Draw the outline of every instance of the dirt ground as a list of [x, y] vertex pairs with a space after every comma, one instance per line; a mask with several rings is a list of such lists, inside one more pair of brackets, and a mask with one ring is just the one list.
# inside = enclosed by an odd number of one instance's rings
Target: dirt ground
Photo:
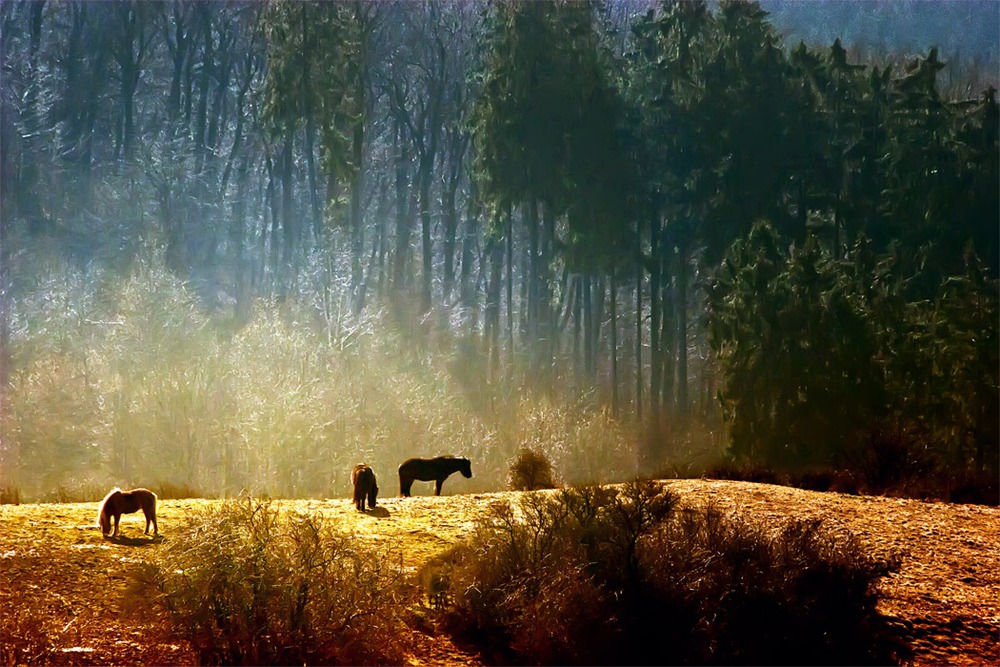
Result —
[[[903, 663], [917, 665], [1000, 665], [1000, 509], [877, 497], [857, 497], [734, 481], [678, 480], [666, 482], [687, 506], [696, 507], [711, 502], [723, 509], [748, 513], [779, 526], [790, 518], [818, 518], [835, 531], [850, 531], [876, 555], [899, 555], [902, 567], [883, 581], [880, 610], [902, 637], [910, 653]], [[161, 538], [144, 537], [142, 513], [122, 517], [123, 540], [105, 540], [95, 525], [97, 503], [0, 506], [0, 644], [16, 639], [19, 645], [31, 645], [34, 637], [40, 654], [19, 657], [20, 662], [85, 665], [194, 664], [195, 655], [166, 628], [151, 626], [131, 617], [122, 604], [132, 564], [153, 558], [192, 506], [218, 501], [161, 499], [158, 509]], [[351, 531], [371, 539], [388, 541], [402, 550], [404, 566], [412, 572], [467, 534], [491, 503], [514, 496], [509, 493], [383, 498], [374, 512], [362, 514], [347, 499], [282, 501], [291, 507], [325, 513]], [[412, 665], [479, 665], [481, 658], [433, 631], [430, 625], [410, 630], [408, 663]]]

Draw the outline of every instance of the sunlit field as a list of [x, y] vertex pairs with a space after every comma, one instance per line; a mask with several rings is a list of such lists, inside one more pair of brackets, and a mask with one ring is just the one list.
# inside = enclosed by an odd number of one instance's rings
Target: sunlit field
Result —
[[[177, 561], [188, 548], [220, 554], [222, 529], [214, 523], [215, 534], [198, 533], [196, 545], [189, 530], [223, 509], [222, 500], [164, 500], [158, 504], [160, 537], [144, 536], [141, 514], [124, 515], [119, 539], [103, 539], [95, 523], [97, 503], [0, 505], [0, 603], [6, 611], [0, 615], [1, 656], [6, 664], [197, 664], [199, 654], [184, 626], [176, 625], [144, 575], [150, 567]], [[880, 650], [900, 664], [987, 664], [996, 654], [1000, 591], [1000, 566], [993, 543], [1000, 526], [1000, 513], [991, 508], [823, 493], [742, 482], [685, 480], [666, 483], [684, 513], [702, 512], [711, 507], [723, 517], [743, 517], [746, 532], [776, 533], [793, 521], [818, 521], [821, 529], [842, 541], [857, 539], [857, 558], [897, 559], [896, 569], [876, 582]], [[495, 646], [479, 646], [449, 632], [448, 614], [454, 614], [457, 589], [440, 596], [440, 576], [456, 546], [472, 542], [482, 521], [508, 502], [517, 508], [526, 496], [521, 493], [468, 493], [463, 480], [450, 479], [442, 497], [380, 498], [375, 511], [359, 513], [344, 493], [338, 497], [271, 503], [282, 524], [297, 515], [327, 522], [331, 537], [350, 536], [340, 549], [358, 548], [369, 554], [365, 567], [381, 568], [387, 578], [380, 584], [393, 607], [381, 609], [377, 627], [393, 633], [378, 637], [378, 646], [356, 646], [351, 650], [370, 661], [418, 665], [489, 664], [498, 657]], [[640, 557], [653, 556], [654, 533], [639, 542]], [[554, 498], [557, 492], [548, 491], [540, 498]]]

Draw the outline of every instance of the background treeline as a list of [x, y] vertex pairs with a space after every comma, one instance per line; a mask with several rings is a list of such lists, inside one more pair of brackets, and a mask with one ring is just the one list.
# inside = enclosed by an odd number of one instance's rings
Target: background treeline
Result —
[[[996, 479], [998, 466], [998, 163], [995, 42], [947, 52], [927, 42], [905, 57], [864, 43], [785, 44], [759, 4], [742, 3], [177, 2], [4, 2], [0, 7], [2, 37], [0, 386], [3, 392], [2, 480], [31, 497], [84, 494], [109, 483], [171, 484], [212, 494], [252, 490], [289, 495], [345, 493], [350, 465], [366, 459], [386, 478], [405, 455], [451, 452], [475, 459], [470, 489], [499, 487], [512, 455], [525, 445], [546, 453], [566, 482], [620, 478], [644, 471], [698, 472], [721, 455], [778, 469], [852, 468], [873, 488], [936, 477], [952, 488], [966, 478]], [[987, 24], [997, 18], [989, 3], [918, 3], [924, 7], [979, 6]]]

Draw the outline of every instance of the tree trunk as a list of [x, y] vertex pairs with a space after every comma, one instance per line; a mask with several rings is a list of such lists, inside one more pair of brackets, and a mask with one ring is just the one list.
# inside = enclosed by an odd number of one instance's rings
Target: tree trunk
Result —
[[584, 369], [583, 356], [583, 347], [581, 343], [581, 333], [583, 328], [584, 276], [578, 273], [573, 275], [574, 288], [572, 298], [573, 320], [572, 349], [574, 368], [574, 379], [578, 387], [582, 382], [582, 377]]
[[411, 232], [412, 233], [408, 208], [408, 190], [407, 167], [409, 160], [408, 146], [403, 136], [403, 125], [399, 118], [395, 117], [393, 122], [394, 132], [396, 230], [395, 243], [395, 255], [393, 269], [393, 290], [402, 290], [406, 283]]
[[457, 178], [451, 178], [445, 190], [444, 197], [444, 239], [443, 243], [444, 263], [443, 288], [443, 298], [446, 303], [450, 300], [454, 285], [455, 273], [454, 263], [457, 237], [458, 217], [456, 206], [456, 199], [458, 183]]
[[471, 193], [468, 200], [468, 208], [463, 233], [459, 281], [460, 303], [464, 309], [470, 310], [474, 307], [475, 301], [474, 288], [472, 282], [472, 271], [478, 232], [478, 217], [480, 213], [480, 209], [475, 193]]
[[363, 216], [362, 198], [365, 184], [364, 153], [364, 123], [360, 120], [354, 124], [352, 151], [355, 169], [351, 190], [351, 261], [352, 271], [351, 282], [352, 306], [354, 314], [358, 314], [362, 310], [365, 300], [366, 286], [363, 279], [364, 221]]
[[618, 360], [617, 352], [618, 348], [617, 313], [617, 290], [616, 277], [613, 268], [609, 278], [610, 302], [610, 337], [612, 412], [613, 417], [618, 417], [619, 403]]
[[490, 361], [489, 366], [489, 376], [491, 381], [496, 381], [499, 362], [499, 340], [501, 293], [501, 279], [503, 268], [504, 245], [502, 240], [491, 233], [487, 239], [487, 246], [486, 251], [489, 257], [490, 265], [490, 271], [486, 294], [486, 303], [484, 321], [486, 344], [488, 345], [487, 354]]
[[661, 438], [663, 413], [663, 372], [665, 360], [662, 325], [664, 293], [663, 288], [663, 253], [661, 240], [660, 215], [658, 210], [654, 208], [649, 219], [650, 229], [649, 291], [650, 309], [650, 358], [649, 405], [647, 445], [644, 453], [648, 461], [659, 461], [662, 456], [663, 439]]
[[426, 313], [430, 311], [432, 299], [431, 295], [433, 268], [433, 260], [431, 232], [430, 189], [433, 175], [432, 170], [432, 165], [422, 160], [420, 165], [418, 177], [419, 181], [418, 191], [421, 228], [421, 281], [419, 305], [420, 313]]
[[534, 369], [536, 365], [539, 336], [540, 265], [539, 258], [540, 233], [539, 226], [539, 213], [537, 200], [532, 199], [529, 203], [527, 221], [529, 239], [528, 250], [528, 278], [526, 282], [527, 290], [527, 311], [526, 331], [528, 344], [529, 368]]
[[636, 269], [635, 284], [635, 359], [635, 403], [637, 419], [641, 422], [643, 417], [643, 374], [642, 351], [643, 303], [643, 281], [642, 242], [641, 225], [637, 224], [636, 230], [635, 265]]
[[234, 282], [237, 315], [240, 319], [247, 314], [249, 304], [245, 251], [244, 230], [246, 222], [246, 203], [249, 178], [249, 161], [246, 155], [241, 155], [237, 169], [237, 191], [232, 220], [230, 224], [230, 250], [235, 271]]
[[315, 242], [318, 246], [322, 242], [323, 230], [323, 209], [320, 196], [318, 178], [315, 160], [315, 139], [316, 133], [315, 122], [312, 114], [307, 111], [305, 129], [305, 144], [304, 149], [307, 167], [308, 195], [312, 224], [308, 227], [312, 229]]
[[594, 300], [592, 296], [591, 276], [585, 274], [580, 277], [583, 285], [582, 293], [583, 309], [583, 337], [584, 373], [588, 386], [593, 383], [596, 372], [596, 366], [594, 357], [595, 347], [593, 343], [593, 338], [595, 329], [594, 320]]
[[543, 208], [543, 224], [539, 258], [540, 278], [538, 308], [539, 306], [539, 333], [541, 339], [539, 366], [542, 371], [542, 378], [547, 387], [551, 384], [553, 376], [553, 364], [555, 353], [555, 312], [552, 302], [552, 259], [555, 241], [555, 214], [552, 203], [546, 202]]
[[170, 39], [170, 29], [165, 29], [167, 43], [173, 65], [170, 91], [168, 99], [168, 112], [172, 120], [176, 121], [181, 116], [182, 84], [184, 76], [188, 50], [188, 35], [186, 31], [187, 19], [191, 5], [187, 3], [175, 2], [171, 3], [173, 14], [173, 40]]
[[676, 306], [677, 318], [677, 410], [683, 417], [689, 413], [689, 407], [687, 350], [687, 310], [688, 288], [688, 260], [686, 250], [683, 250], [677, 257], [678, 264], [677, 271], [677, 302]]
[[506, 286], [507, 325], [506, 330], [511, 371], [513, 372], [514, 358], [514, 333], [513, 310], [513, 215], [509, 204], [505, 212], [506, 218], [506, 267], [507, 271]]
[[202, 173], [207, 155], [207, 118], [209, 87], [214, 68], [213, 34], [212, 27], [212, 3], [202, 3], [195, 6], [201, 23], [200, 27], [204, 44], [204, 52], [198, 82], [198, 92], [199, 98], [195, 123], [196, 173]]
[[282, 200], [281, 204], [282, 236], [282, 269], [284, 273], [284, 279], [280, 281], [282, 296], [286, 296], [293, 291], [297, 280], [297, 234], [298, 226], [294, 216], [293, 195], [293, 136], [291, 131], [287, 131], [282, 152], [281, 166]]
[[662, 286], [663, 302], [660, 332], [663, 363], [662, 376], [661, 403], [663, 411], [669, 414], [674, 411], [675, 369], [676, 351], [675, 347], [676, 317], [674, 306], [674, 286], [673, 273], [675, 269], [675, 260], [671, 243], [665, 236], [660, 240], [663, 244], [662, 252], [665, 256], [663, 268], [664, 282]]

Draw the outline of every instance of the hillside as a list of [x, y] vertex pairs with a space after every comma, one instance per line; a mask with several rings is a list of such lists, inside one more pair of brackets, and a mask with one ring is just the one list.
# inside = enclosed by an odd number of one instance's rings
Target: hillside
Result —
[[[688, 508], [711, 502], [726, 510], [745, 512], [778, 526], [788, 518], [817, 518], [838, 531], [851, 531], [877, 555], [899, 554], [902, 567], [883, 582], [880, 610], [900, 634], [910, 654], [904, 664], [994, 664], [1000, 650], [1000, 555], [996, 548], [996, 535], [1000, 534], [1000, 509], [876, 497], [859, 497], [732, 481], [680, 480], [667, 482]], [[123, 538], [117, 541], [104, 540], [94, 524], [97, 504], [0, 505], [0, 641], [49, 634], [54, 650], [32, 659], [49, 664], [191, 664], [194, 658], [187, 646], [172, 639], [167, 629], [137, 618], [123, 605], [129, 571], [139, 562], [152, 559], [192, 508], [216, 502], [204, 500], [161, 500], [158, 514], [162, 537], [156, 540], [142, 536], [141, 514], [123, 516]], [[511, 498], [515, 493], [489, 493], [436, 497], [384, 498], [373, 513], [359, 514], [347, 499], [283, 501], [288, 507], [326, 514], [362, 538], [388, 542], [400, 548], [405, 570], [411, 572], [470, 532], [476, 519], [494, 502]], [[479, 657], [434, 632], [432, 623], [416, 621], [427, 616], [415, 609], [412, 633], [406, 639], [410, 665], [483, 664]]]

